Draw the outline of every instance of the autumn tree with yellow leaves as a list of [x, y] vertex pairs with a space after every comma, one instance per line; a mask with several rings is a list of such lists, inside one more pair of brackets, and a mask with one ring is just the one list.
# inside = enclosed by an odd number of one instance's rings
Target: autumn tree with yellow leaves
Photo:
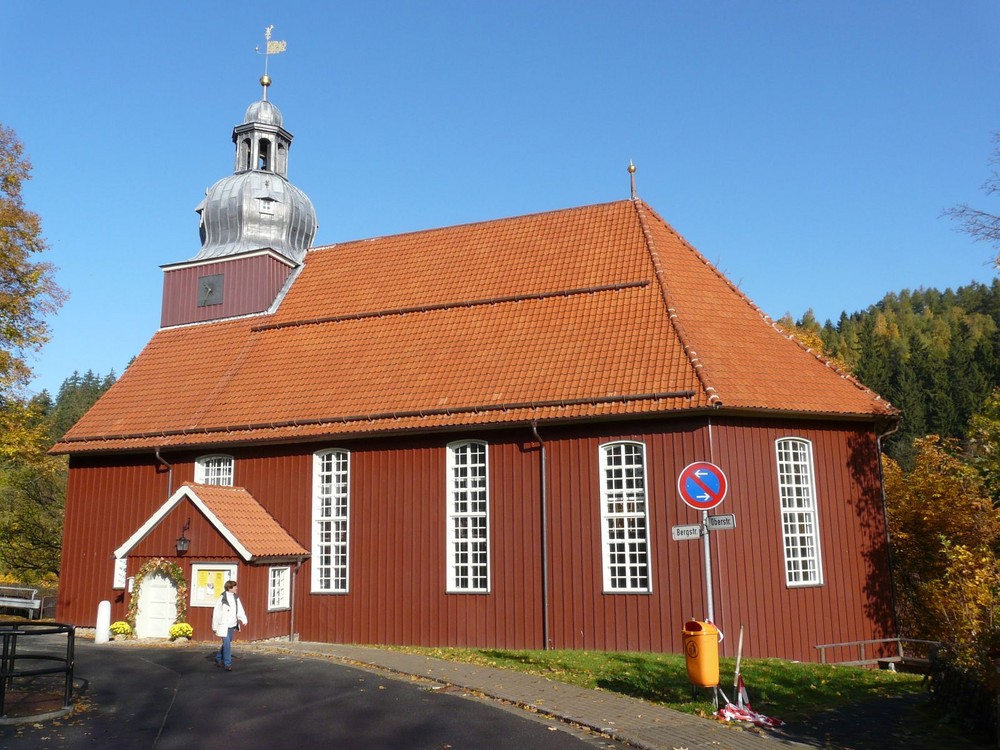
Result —
[[14, 131], [0, 124], [0, 573], [12, 573], [23, 579], [42, 578], [58, 570], [63, 494], [63, 462], [47, 456], [48, 431], [36, 407], [24, 394], [31, 372], [27, 357], [49, 339], [46, 316], [55, 312], [66, 297], [54, 280], [52, 265], [39, 258], [47, 249], [39, 216], [25, 207], [22, 189], [31, 176], [31, 165]]
[[916, 441], [914, 467], [905, 473], [896, 462], [886, 458], [885, 485], [899, 620], [903, 636], [939, 641], [949, 644], [956, 665], [985, 675], [990, 667], [989, 652], [1000, 643], [1000, 562], [996, 553], [1000, 550], [1000, 517], [981, 474], [960, 451], [959, 443], [929, 436]]

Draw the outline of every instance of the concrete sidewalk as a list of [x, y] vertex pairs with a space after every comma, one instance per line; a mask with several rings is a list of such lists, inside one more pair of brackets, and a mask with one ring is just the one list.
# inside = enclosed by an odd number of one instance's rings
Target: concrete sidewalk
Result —
[[705, 748], [716, 750], [770, 750], [811, 747], [756, 729], [743, 729], [722, 724], [618, 694], [573, 686], [524, 673], [442, 660], [431, 657], [375, 648], [321, 643], [272, 642], [240, 644], [241, 649], [265, 652], [273, 651], [336, 659], [355, 666], [362, 666], [401, 675], [415, 676], [454, 686], [536, 711], [604, 733], [618, 741], [649, 750], [671, 750]]

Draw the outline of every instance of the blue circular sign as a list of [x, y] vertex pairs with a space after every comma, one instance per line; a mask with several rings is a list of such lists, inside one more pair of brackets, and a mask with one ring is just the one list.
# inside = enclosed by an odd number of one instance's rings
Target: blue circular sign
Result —
[[710, 510], [723, 502], [728, 490], [728, 481], [723, 471], [717, 466], [708, 462], [693, 462], [683, 469], [678, 478], [678, 491], [685, 504], [697, 510]]

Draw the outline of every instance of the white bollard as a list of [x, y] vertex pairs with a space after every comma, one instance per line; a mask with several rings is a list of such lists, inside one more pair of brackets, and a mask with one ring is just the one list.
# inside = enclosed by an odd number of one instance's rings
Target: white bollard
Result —
[[99, 603], [95, 631], [95, 644], [101, 644], [109, 642], [111, 620], [111, 605], [110, 601], [104, 600]]

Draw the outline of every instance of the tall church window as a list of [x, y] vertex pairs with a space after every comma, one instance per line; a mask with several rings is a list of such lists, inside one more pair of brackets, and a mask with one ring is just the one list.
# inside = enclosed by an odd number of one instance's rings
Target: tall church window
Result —
[[447, 588], [448, 592], [489, 592], [489, 508], [487, 443], [477, 441], [464, 441], [448, 445], [447, 464], [447, 563], [448, 567]]
[[646, 486], [645, 447], [643, 443], [622, 441], [600, 446], [602, 539], [604, 591], [619, 593], [638, 592], [645, 593], [651, 591], [651, 579], [648, 530], [649, 520]]
[[312, 554], [311, 563], [311, 588], [313, 592], [325, 592], [344, 593], [348, 592], [349, 536], [349, 452], [344, 450], [335, 449], [314, 453]]
[[225, 486], [233, 486], [234, 460], [232, 456], [226, 455], [210, 455], [197, 458], [195, 462], [195, 483]]
[[822, 579], [812, 446], [809, 441], [797, 438], [785, 438], [776, 441], [778, 480], [784, 549], [786, 580], [787, 586], [817, 585], [822, 583]]

